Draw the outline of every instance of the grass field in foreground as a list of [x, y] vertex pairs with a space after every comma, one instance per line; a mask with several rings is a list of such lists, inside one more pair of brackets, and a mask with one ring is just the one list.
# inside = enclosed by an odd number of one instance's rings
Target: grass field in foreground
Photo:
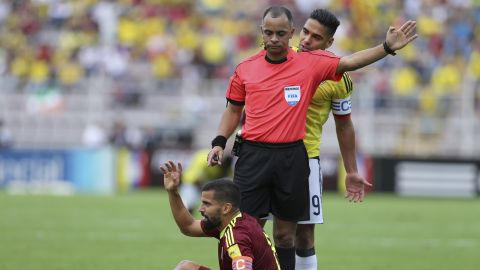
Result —
[[[166, 194], [158, 190], [105, 197], [89, 196], [58, 197], [44, 196], [11, 196], [0, 192], [0, 270], [56, 269], [81, 270], [113, 269], [117, 270], [150, 269], [164, 270], [171, 269], [183, 258], [197, 261], [217, 269], [216, 240], [204, 238], [191, 238], [181, 235], [171, 217]], [[472, 270], [480, 269], [480, 199], [423, 199], [401, 198], [391, 195], [369, 195], [363, 204], [350, 204], [340, 196], [332, 193], [324, 196], [325, 224], [318, 227], [316, 234], [316, 244], [319, 261], [319, 269], [392, 270], [399, 269]], [[271, 225], [267, 224], [269, 233]]]

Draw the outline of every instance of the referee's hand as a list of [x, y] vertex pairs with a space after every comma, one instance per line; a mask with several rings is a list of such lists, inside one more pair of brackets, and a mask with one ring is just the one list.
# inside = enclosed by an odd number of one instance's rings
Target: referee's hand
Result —
[[222, 165], [222, 162], [224, 153], [223, 149], [219, 146], [214, 146], [210, 151], [207, 157], [207, 162], [208, 166]]
[[178, 186], [180, 185], [180, 180], [182, 172], [182, 166], [180, 163], [176, 164], [172, 161], [169, 161], [160, 166], [160, 170], [163, 172], [164, 176], [164, 187], [167, 191], [171, 192], [173, 191], [174, 192], [178, 190]]

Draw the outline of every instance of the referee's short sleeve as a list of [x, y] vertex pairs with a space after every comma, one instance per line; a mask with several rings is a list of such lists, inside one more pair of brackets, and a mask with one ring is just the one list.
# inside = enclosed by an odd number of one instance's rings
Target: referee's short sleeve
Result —
[[231, 76], [227, 90], [226, 95], [227, 100], [231, 103], [235, 105], [243, 105], [245, 102], [245, 96], [246, 94], [245, 89], [245, 85], [243, 84], [241, 79], [238, 73], [238, 71], [234, 71], [236, 72]]

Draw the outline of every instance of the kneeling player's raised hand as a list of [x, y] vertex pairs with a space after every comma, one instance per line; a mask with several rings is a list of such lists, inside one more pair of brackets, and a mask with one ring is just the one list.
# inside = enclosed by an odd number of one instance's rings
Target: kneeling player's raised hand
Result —
[[180, 183], [180, 181], [182, 170], [182, 166], [179, 162], [177, 166], [173, 161], [169, 161], [160, 166], [160, 170], [163, 172], [164, 176], [164, 186], [167, 191], [175, 191], [177, 190]]

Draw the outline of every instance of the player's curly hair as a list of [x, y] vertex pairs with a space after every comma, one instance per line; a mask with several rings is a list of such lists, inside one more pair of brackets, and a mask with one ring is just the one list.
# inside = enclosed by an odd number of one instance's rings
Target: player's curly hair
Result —
[[310, 19], [313, 19], [317, 21], [322, 25], [323, 25], [328, 29], [328, 33], [332, 36], [334, 35], [340, 23], [336, 16], [332, 13], [329, 11], [325, 9], [314, 9], [309, 16]]
[[214, 200], [218, 201], [222, 203], [231, 203], [234, 211], [239, 208], [241, 198], [240, 197], [240, 192], [239, 188], [235, 185], [231, 179], [227, 178], [221, 178], [206, 183], [202, 188], [202, 192], [205, 191], [214, 191]]

